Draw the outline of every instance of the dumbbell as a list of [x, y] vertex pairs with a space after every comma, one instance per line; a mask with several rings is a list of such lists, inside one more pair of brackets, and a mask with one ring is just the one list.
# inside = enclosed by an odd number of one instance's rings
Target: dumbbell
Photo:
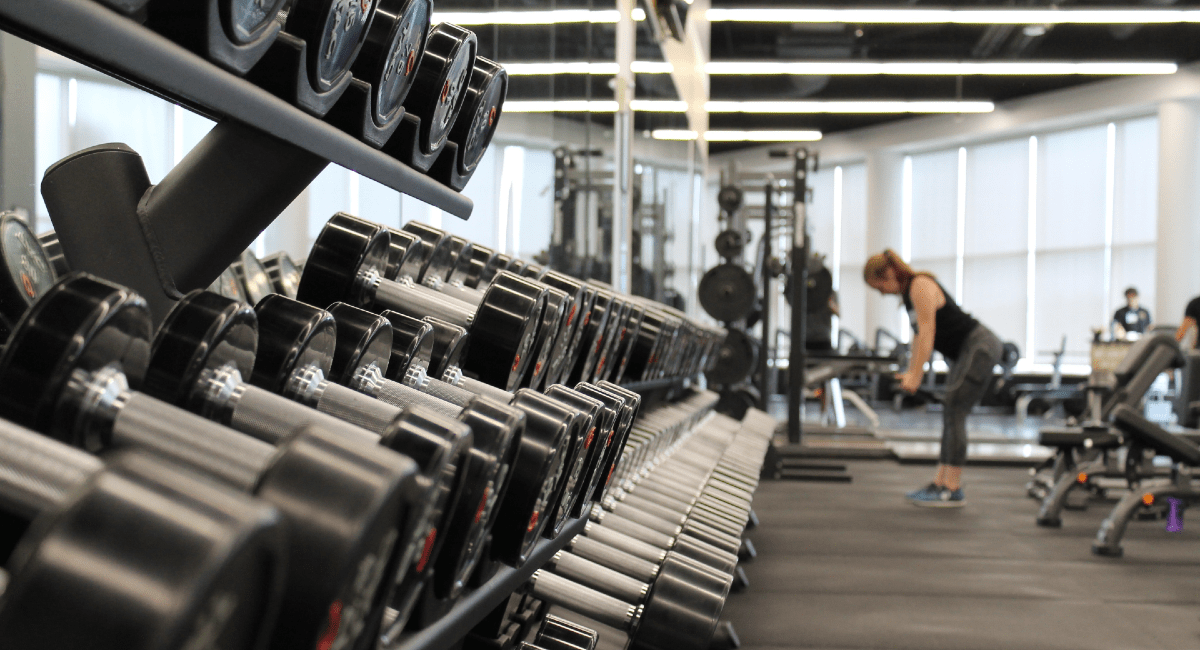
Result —
[[[4, 582], [0, 613], [0, 636], [8, 650], [87, 647], [99, 650], [170, 650], [193, 647], [219, 647], [230, 650], [262, 649], [273, 628], [286, 571], [285, 534], [276, 509], [160, 459], [132, 451], [111, 456], [105, 461], [7, 421], [0, 420], [0, 512], [5, 519]], [[130, 592], [130, 586], [149, 583], [168, 608]]]
[[247, 302], [252, 305], [256, 304], [268, 295], [276, 292], [274, 285], [266, 268], [250, 250], [245, 250], [230, 267], [240, 283]]
[[216, 0], [152, 0], [140, 2], [146, 13], [146, 26], [186, 48], [237, 74], [245, 74], [261, 59], [278, 36], [281, 25], [277, 15], [286, 10], [287, 0], [265, 0], [261, 2], [220, 2]]
[[0, 255], [4, 264], [0, 274], [0, 342], [7, 338], [29, 307], [57, 281], [57, 274], [42, 244], [23, 219], [11, 212], [2, 212], [0, 216]]
[[429, 29], [432, 4], [431, 0], [378, 0], [374, 16], [358, 56], [350, 67], [355, 78], [347, 95], [331, 112], [328, 119], [341, 128], [361, 137], [374, 146], [382, 146], [393, 134], [404, 114], [403, 104], [410, 91], [422, 58]]
[[307, 44], [304, 64], [312, 91], [319, 96], [342, 89], [352, 75], [351, 67], [362, 48], [376, 10], [376, 0], [360, 0], [353, 2], [338, 0], [292, 0], [284, 20], [284, 32], [301, 39]]
[[599, 636], [596, 631], [560, 617], [552, 615], [547, 615], [542, 622], [534, 638], [536, 648], [544, 650], [595, 650]]
[[464, 105], [448, 137], [447, 150], [434, 164], [429, 175], [456, 191], [462, 191], [472, 176], [488, 147], [496, 130], [509, 84], [507, 74], [500, 65], [481, 56], [477, 56], [465, 92]]
[[[483, 302], [484, 290], [466, 288], [461, 282], [467, 271], [473, 244], [462, 238], [418, 222], [408, 222], [403, 229], [418, 238], [418, 243], [409, 248], [409, 257], [395, 266], [397, 274], [386, 279], [414, 282], [431, 289], [452, 304], [463, 303], [476, 308]], [[545, 299], [532, 348], [533, 358], [520, 382], [522, 386], [540, 389], [543, 385], [552, 355], [557, 334], [575, 306], [576, 297], [549, 285], [537, 283], [536, 278], [526, 278], [544, 289]]]
[[526, 588], [534, 597], [573, 611], [625, 632], [629, 635], [628, 647], [650, 650], [673, 650], [679, 648], [708, 648], [732, 583], [730, 577], [723, 578], [680, 557], [672, 556], [665, 561], [655, 582], [645, 585], [640, 602], [618, 599], [581, 585], [543, 569], [534, 573]]
[[261, 260], [263, 266], [266, 270], [275, 292], [295, 299], [301, 273], [295, 263], [287, 253], [280, 251]]
[[341, 300], [374, 311], [391, 310], [417, 317], [435, 316], [471, 331], [471, 346], [463, 361], [464, 367], [486, 383], [507, 389], [515, 387], [522, 377], [528, 363], [544, 296], [540, 288], [518, 277], [505, 275], [492, 284], [484, 301], [475, 310], [463, 305], [453, 305], [412, 286], [383, 279], [382, 275], [389, 253], [389, 234], [386, 229], [339, 212], [323, 228], [306, 262], [298, 294], [298, 300], [316, 305], [327, 305]]
[[383, 151], [423, 173], [428, 172], [443, 148], [466, 99], [466, 91], [476, 56], [478, 44], [475, 34], [456, 25], [442, 23], [432, 27], [427, 36], [424, 55], [417, 66], [410, 91], [404, 100], [405, 115], [396, 132], [384, 146]]
[[151, 319], [146, 301], [131, 290], [79, 273], [57, 283], [29, 311], [11, 337], [0, 363], [0, 410], [6, 418], [90, 452], [127, 448], [144, 449], [195, 469], [231, 487], [255, 495], [278, 508], [289, 529], [286, 552], [297, 570], [288, 572], [280, 617], [289, 623], [275, 629], [271, 646], [279, 648], [313, 645], [326, 638], [343, 647], [372, 635], [382, 619], [384, 602], [394, 586], [384, 576], [396, 567], [403, 549], [395, 542], [404, 534], [401, 512], [418, 470], [412, 459], [309, 427], [274, 447], [128, 388], [127, 377], [138, 385], [149, 358]]
[[463, 280], [464, 285], [471, 288], [477, 288], [482, 283], [489, 283], [498, 271], [506, 267], [510, 257], [498, 253], [492, 249], [476, 244], [473, 248], [468, 265], [468, 269]]
[[[407, 538], [400, 540], [403, 550], [397, 572], [406, 572], [414, 558], [428, 557], [438, 539], [438, 529], [445, 530], [444, 519], [454, 512], [467, 480], [466, 462], [472, 434], [467, 427], [429, 412], [411, 411], [396, 414], [380, 432], [368, 431], [248, 383], [241, 378], [252, 374], [258, 341], [255, 312], [251, 308], [208, 292], [196, 291], [185, 296], [168, 315], [156, 336], [143, 386], [148, 394], [270, 443], [278, 443], [304, 428], [315, 426], [347, 438], [389, 447], [414, 459], [420, 467], [420, 480], [415, 482], [408, 497]], [[423, 565], [413, 568], [418, 574], [427, 571]]]
[[228, 267], [207, 287], [207, 290], [235, 301], [249, 304], [244, 288], [232, 269]]
[[628, 303], [616, 294], [606, 289], [600, 288], [594, 302], [590, 320], [583, 334], [583, 342], [590, 346], [577, 359], [570, 375], [570, 383], [581, 381], [590, 381], [603, 377], [601, 369], [608, 363], [607, 355], [625, 319]]

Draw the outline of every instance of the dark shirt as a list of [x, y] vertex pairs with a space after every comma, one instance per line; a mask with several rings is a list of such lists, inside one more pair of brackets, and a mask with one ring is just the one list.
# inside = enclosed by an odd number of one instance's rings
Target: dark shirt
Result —
[[[945, 297], [945, 304], [935, 312], [934, 350], [941, 353], [946, 359], [955, 360], [967, 337], [979, 324], [977, 320], [962, 310], [945, 289], [938, 283]], [[914, 309], [910, 296], [911, 283], [903, 295], [904, 304], [909, 313], [914, 332], [918, 331], [917, 319], [913, 313]]]
[[1132, 332], [1145, 333], [1149, 326], [1151, 320], [1149, 312], [1144, 308], [1140, 307], [1134, 310], [1126, 306], [1116, 311], [1113, 318], [1114, 322], [1122, 326], [1126, 332]]
[[1191, 300], [1186, 307], [1185, 310], [1184, 316], [1192, 318], [1200, 325], [1200, 296]]

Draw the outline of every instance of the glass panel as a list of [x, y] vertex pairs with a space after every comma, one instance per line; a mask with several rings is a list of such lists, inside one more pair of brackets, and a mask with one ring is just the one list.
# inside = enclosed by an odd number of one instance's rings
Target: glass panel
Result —
[[1017, 255], [974, 258], [967, 258], [964, 263], [964, 296], [960, 303], [965, 310], [971, 313], [1004, 341], [1014, 341], [1025, 352], [1027, 296], [1026, 285], [1026, 256], [1022, 253]]
[[1118, 125], [1116, 183], [1113, 238], [1114, 245], [1139, 243], [1153, 243], [1156, 239], [1157, 196], [1158, 192], [1158, 123], [1157, 116], [1124, 122]]
[[1093, 328], [1106, 328], [1111, 314], [1105, 314], [1103, 308], [1103, 285], [1104, 255], [1102, 249], [1039, 254], [1036, 261], [1034, 349], [1026, 352], [1026, 356], [1036, 355], [1035, 360], [1041, 362], [1053, 361], [1050, 351], [1059, 349], [1063, 335], [1067, 335], [1067, 363], [1089, 363], [1089, 350]]
[[[912, 260], [922, 260], [955, 257], [957, 249], [957, 234], [958, 150], [946, 151], [912, 156]], [[953, 267], [947, 277], [953, 285]]]
[[1029, 149], [1028, 138], [970, 148], [967, 159], [967, 188], [965, 222], [965, 256], [1025, 252], [1028, 244], [1028, 203]]
[[[1107, 125], [1092, 127], [1047, 135], [1039, 141], [1039, 198], [1037, 220], [1037, 250], [1060, 250], [1103, 245], [1105, 240], [1105, 226]], [[1097, 276], [1095, 280], [1100, 283], [1102, 276]]]

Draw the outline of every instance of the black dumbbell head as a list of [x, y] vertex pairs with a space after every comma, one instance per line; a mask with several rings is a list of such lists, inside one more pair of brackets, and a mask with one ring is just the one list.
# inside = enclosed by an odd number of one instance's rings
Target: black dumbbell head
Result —
[[714, 634], [722, 610], [732, 585], [732, 575], [719, 576], [683, 559], [669, 555], [663, 563], [648, 595], [637, 628], [631, 631], [631, 647], [640, 650], [671, 650], [684, 647], [707, 648]]
[[70, 445], [93, 451], [103, 449], [105, 441], [98, 439], [78, 440], [75, 419], [79, 414], [69, 407], [59, 408], [59, 399], [76, 370], [90, 372], [112, 364], [119, 366], [132, 387], [140, 386], [149, 360], [153, 328], [146, 300], [133, 291], [86, 274], [73, 273], [52, 286], [28, 311], [12, 334], [0, 363], [0, 416], [37, 431], [46, 432]]
[[246, 250], [241, 255], [238, 261], [230, 267], [242, 285], [249, 304], [255, 304], [267, 295], [274, 292], [274, 288], [267, 270], [252, 251]]
[[250, 377], [253, 371], [257, 346], [257, 316], [250, 306], [208, 291], [196, 290], [188, 294], [173, 307], [160, 327], [151, 350], [151, 355], [142, 390], [152, 396], [195, 412], [205, 398], [197, 393], [206, 372], [232, 365], [244, 379]]
[[471, 260], [467, 270], [467, 274], [463, 281], [465, 285], [471, 288], [477, 288], [484, 277], [489, 281], [495, 274], [500, 261], [499, 257], [495, 251], [486, 247], [475, 245], [472, 250]]
[[459, 366], [470, 343], [470, 338], [464, 328], [433, 317], [427, 317], [422, 320], [432, 327], [432, 344], [430, 361], [427, 367], [430, 375], [440, 378], [450, 368]]
[[495, 132], [507, 92], [508, 75], [500, 65], [484, 57], [477, 57], [466, 92], [463, 109], [448, 138], [458, 144], [457, 164], [459, 173], [465, 175], [473, 173], [488, 147]]
[[391, 377], [401, 376], [411, 367], [430, 368], [434, 347], [434, 327], [431, 323], [389, 310], [380, 314], [389, 320], [393, 331], [391, 355], [386, 376]]
[[360, 307], [364, 301], [355, 286], [361, 270], [372, 270], [384, 274], [390, 253], [390, 236], [387, 230], [377, 225], [354, 216], [339, 212], [332, 217], [321, 230], [305, 263], [297, 294], [297, 300], [314, 306], [326, 306], [338, 301], [345, 301]]
[[379, 368], [381, 374], [386, 373], [390, 362], [393, 346], [393, 331], [390, 321], [384, 317], [340, 302], [330, 305], [328, 310], [336, 322], [336, 344], [329, 378], [337, 383], [345, 384], [359, 371], [373, 365]]
[[424, 50], [425, 40], [429, 31], [432, 6], [431, 0], [378, 0], [375, 15], [360, 53], [352, 67], [355, 77], [371, 84], [373, 89], [372, 98], [373, 119], [379, 127], [388, 124], [402, 115], [402, 105], [410, 89]]
[[349, 71], [362, 46], [375, 11], [375, 0], [293, 0], [285, 25], [286, 31], [305, 40], [307, 44], [307, 67], [310, 83], [317, 92], [326, 92], [338, 86]]
[[411, 221], [402, 226], [401, 230], [418, 238], [419, 241], [413, 243], [414, 251], [406, 264], [400, 268], [401, 273], [410, 276], [418, 281], [422, 279], [421, 274], [422, 270], [426, 268], [435, 250], [448, 235], [445, 231], [421, 222]]
[[473, 373], [486, 383], [509, 390], [517, 386], [534, 356], [534, 345], [541, 315], [546, 303], [546, 287], [515, 275], [503, 272], [498, 274], [486, 291], [477, 309], [472, 323], [470, 347], [464, 355], [463, 369]]
[[3, 272], [0, 276], [0, 341], [6, 336], [38, 297], [44, 294], [57, 280], [57, 275], [45, 249], [24, 220], [12, 213], [0, 213], [0, 255], [3, 259]]
[[421, 253], [422, 242], [417, 236], [407, 231], [392, 229], [388, 229], [390, 237], [390, 246], [385, 277], [394, 280], [402, 276], [410, 276], [415, 279], [419, 274], [420, 264], [413, 259]]
[[462, 237], [447, 234], [433, 248], [421, 272], [421, 280], [437, 279], [443, 282], [447, 281], [460, 280], [465, 276], [470, 263], [470, 256], [473, 245]]
[[278, 294], [272, 294], [255, 306], [259, 329], [258, 348], [250, 383], [275, 393], [281, 393], [297, 368], [315, 367], [327, 376], [332, 365], [336, 339], [335, 321], [329, 312]]
[[425, 154], [433, 154], [443, 147], [466, 98], [465, 92], [476, 56], [477, 39], [474, 33], [456, 25], [442, 23], [432, 28], [427, 39], [425, 53], [418, 68], [411, 92], [405, 102], [406, 111], [420, 117], [420, 150]]
[[268, 274], [275, 292], [295, 299], [301, 274], [293, 259], [285, 252], [278, 252], [263, 259], [262, 263]]

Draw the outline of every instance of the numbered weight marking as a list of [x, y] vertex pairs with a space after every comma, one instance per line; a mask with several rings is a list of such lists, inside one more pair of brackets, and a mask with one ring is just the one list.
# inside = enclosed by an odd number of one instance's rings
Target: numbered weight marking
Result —
[[228, 37], [236, 44], [249, 44], [258, 39], [274, 20], [287, 0], [233, 0], [222, 4], [227, 9], [222, 12], [222, 21], [225, 26]]
[[489, 146], [496, 129], [507, 91], [508, 79], [507, 74], [499, 64], [482, 57], [477, 57], [467, 90], [462, 114], [451, 133], [449, 138], [460, 145], [458, 160], [460, 173], [467, 174], [473, 172]]
[[349, 71], [363, 44], [375, 9], [375, 0], [295, 0], [289, 13], [285, 29], [290, 33], [305, 40], [307, 44], [307, 68], [311, 84], [314, 90], [320, 93], [328, 92], [338, 86]]
[[456, 25], [441, 23], [432, 28], [428, 37], [424, 55], [418, 67], [411, 91], [404, 104], [407, 111], [420, 118], [419, 148], [426, 156], [435, 153], [443, 147], [466, 99], [466, 91], [476, 57], [477, 39], [474, 33]]

